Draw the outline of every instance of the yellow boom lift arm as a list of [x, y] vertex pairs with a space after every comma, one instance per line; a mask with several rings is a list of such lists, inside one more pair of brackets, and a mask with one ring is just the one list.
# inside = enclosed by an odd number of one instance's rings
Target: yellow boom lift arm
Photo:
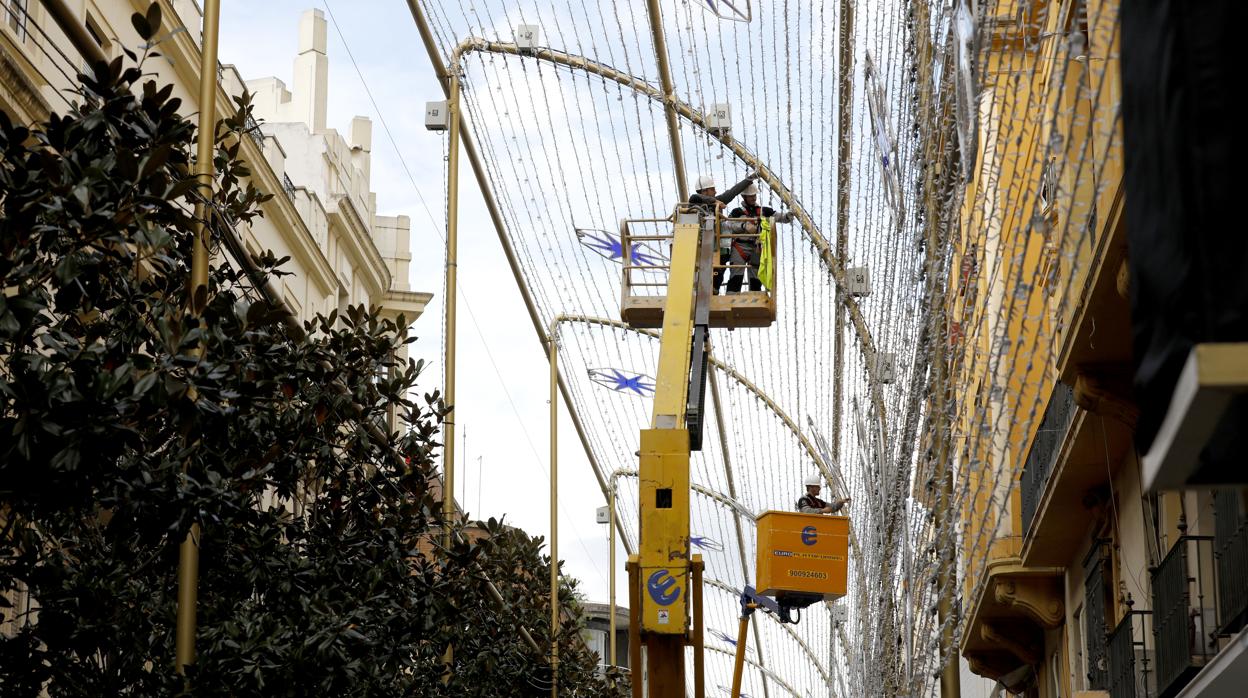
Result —
[[[690, 555], [690, 452], [701, 448], [701, 436], [715, 234], [704, 234], [697, 209], [681, 208], [676, 212], [651, 427], [641, 431], [639, 456], [640, 542], [638, 554], [629, 557], [631, 614], [630, 643], [633, 665], [633, 696], [641, 697], [643, 676], [647, 677], [649, 698], [685, 698], [685, 645], [695, 648], [694, 695], [704, 695], [702, 683], [700, 557]], [[642, 671], [640, 651], [644, 644], [646, 668]], [[691, 633], [690, 610], [696, 615]]]
[[[714, 296], [711, 287], [719, 239], [753, 235], [722, 227], [722, 219], [683, 205], [674, 214], [671, 257], [661, 315], [651, 299], [630, 296], [631, 241], [626, 220], [622, 226], [625, 286], [621, 313], [633, 327], [662, 326], [652, 422], [640, 435], [639, 492], [640, 546], [628, 563], [630, 590], [630, 657], [633, 697], [686, 698], [685, 646], [693, 646], [694, 698], [704, 698], [701, 558], [690, 551], [690, 452], [701, 450], [710, 327], [767, 327], [775, 318], [775, 277], [767, 274], [768, 290]], [[845, 594], [849, 521], [845, 518], [772, 511], [758, 517], [757, 591], [749, 586], [743, 599], [742, 634], [755, 607], [776, 614], [780, 622], [796, 622], [791, 612], [822, 600], [832, 600]], [[775, 264], [775, 235], [762, 235], [761, 244]], [[741, 659], [739, 655], [734, 679], [734, 691], [739, 691]], [[745, 648], [744, 634], [738, 642], [738, 654]]]

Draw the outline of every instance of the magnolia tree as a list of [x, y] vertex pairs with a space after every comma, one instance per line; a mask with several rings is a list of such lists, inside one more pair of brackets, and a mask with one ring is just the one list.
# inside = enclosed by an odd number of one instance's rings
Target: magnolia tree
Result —
[[[0, 696], [42, 695], [485, 696], [550, 695], [548, 650], [535, 651], [520, 638], [523, 627], [543, 649], [550, 647], [549, 602], [541, 590], [551, 565], [538, 540], [490, 519], [478, 541], [439, 545], [446, 527], [430, 487], [442, 406], [437, 392], [411, 399], [423, 366], [399, 360], [408, 332], [361, 307], [290, 328], [281, 312], [255, 295], [256, 284], [280, 274], [281, 261], [265, 255], [251, 277], [222, 262], [211, 267], [210, 290], [199, 318], [186, 313], [196, 191], [191, 160], [197, 129], [179, 114], [180, 102], [142, 72], [144, 55], [130, 54], [81, 76], [77, 107], [32, 128], [14, 124], [0, 112], [0, 445], [0, 606], [11, 621], [0, 638]], [[249, 173], [236, 156], [251, 107], [245, 98], [215, 132], [217, 181], [210, 209], [213, 221], [250, 221], [266, 197], [244, 183]], [[180, 678], [173, 661], [178, 546], [194, 523], [202, 527], [196, 663]], [[623, 683], [614, 672], [599, 673], [571, 613], [559, 632], [561, 695], [623, 695]], [[133, 19], [145, 41], [157, 34], [159, 9]], [[496, 605], [485, 588], [491, 579], [504, 599]], [[385, 429], [394, 414], [401, 428]]]

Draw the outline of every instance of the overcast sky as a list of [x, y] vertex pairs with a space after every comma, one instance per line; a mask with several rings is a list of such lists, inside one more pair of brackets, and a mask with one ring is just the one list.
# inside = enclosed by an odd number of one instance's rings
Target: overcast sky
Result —
[[[424, 102], [444, 98], [405, 2], [372, 0], [320, 3], [307, 0], [269, 0], [265, 2], [228, 2], [223, 4], [220, 61], [236, 65], [245, 80], [274, 76], [290, 85], [301, 13], [314, 7], [333, 15], [328, 28], [329, 84], [328, 126], [346, 134], [353, 115], [367, 116], [374, 121], [372, 184], [380, 214], [409, 216], [412, 221], [412, 290], [434, 292], [433, 302], [414, 328], [419, 339], [413, 355], [433, 363], [419, 386], [423, 391], [441, 387], [441, 344], [445, 183], [443, 176], [446, 135], [424, 130]], [[548, 367], [465, 159], [461, 167], [459, 257], [458, 479], [457, 496], [473, 517], [500, 517], [534, 535], [549, 536], [549, 475]], [[566, 413], [560, 421], [560, 558], [566, 561], [565, 572], [579, 579], [589, 600], [606, 602], [608, 593], [608, 548], [606, 526], [595, 524], [595, 509], [605, 503]], [[617, 557], [617, 599], [622, 599], [625, 581], [622, 546]], [[377, 104], [370, 102], [365, 82]]]

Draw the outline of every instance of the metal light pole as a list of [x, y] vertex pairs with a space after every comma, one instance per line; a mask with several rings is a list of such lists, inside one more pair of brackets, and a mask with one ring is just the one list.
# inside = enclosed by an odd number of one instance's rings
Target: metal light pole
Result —
[[610, 665], [617, 665], [616, 610], [616, 516], [616, 495], [617, 481], [613, 473], [610, 481], [609, 504], [609, 626], [609, 639]]
[[[198, 138], [195, 170], [198, 182], [199, 201], [195, 205], [194, 242], [188, 308], [192, 317], [199, 317], [207, 302], [209, 275], [209, 231], [206, 221], [212, 212], [208, 204], [213, 196], [216, 114], [217, 67], [220, 0], [205, 0], [204, 6], [200, 71]], [[175, 634], [175, 652], [176, 670], [181, 675], [196, 658], [195, 640], [197, 625], [197, 590], [199, 571], [200, 525], [194, 522], [179, 548], [177, 604]], [[198, 352], [202, 354], [202, 344]]]
[[552, 325], [549, 332], [550, 414], [550, 557], [551, 655], [551, 672], [552, 676], [551, 693], [552, 698], [558, 698], [559, 636], [558, 558], [558, 469], [557, 436], [558, 410], [558, 342], [557, 327]]
[[448, 409], [444, 422], [445, 437], [444, 441], [442, 510], [445, 530], [443, 543], [448, 549], [451, 544], [451, 522], [454, 516], [455, 426], [456, 346], [458, 193], [459, 147], [461, 112], [458, 55], [453, 55], [449, 72], [450, 92], [448, 101], [449, 127], [446, 259], [444, 309], [446, 328], [444, 366], [444, 399]]
[[666, 44], [662, 24], [662, 19], [658, 0], [647, 0], [647, 8], [660, 79], [661, 87], [663, 91], [666, 122], [672, 153], [677, 187], [680, 201], [686, 201], [688, 196], [687, 183], [677, 115], [675, 91], [671, 75]]

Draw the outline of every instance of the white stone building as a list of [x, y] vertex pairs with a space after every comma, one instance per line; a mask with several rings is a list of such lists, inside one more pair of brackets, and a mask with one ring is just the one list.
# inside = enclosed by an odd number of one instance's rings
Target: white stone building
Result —
[[[294, 83], [289, 89], [275, 77], [244, 82], [233, 65], [220, 66], [217, 108], [220, 117], [235, 108], [233, 98], [248, 89], [254, 92], [255, 114], [262, 124], [243, 143], [239, 154], [250, 166], [254, 186], [275, 196], [263, 206], [263, 216], [237, 231], [252, 254], [266, 249], [291, 258], [284, 269], [292, 274], [277, 282], [286, 302], [301, 319], [360, 303], [379, 307], [386, 316], [404, 315], [409, 324], [419, 317], [432, 295], [409, 289], [410, 219], [376, 215], [376, 196], [370, 189], [371, 121], [359, 116], [352, 121], [348, 139], [327, 126], [328, 64], [325, 19], [319, 10], [308, 10], [300, 21]], [[67, 109], [67, 91], [76, 72], [85, 63], [39, 0], [0, 0], [0, 106], [14, 121], [30, 123]], [[197, 113], [202, 12], [196, 0], [161, 0], [163, 15], [158, 51], [163, 55], [145, 64], [159, 82], [172, 84], [187, 116]], [[108, 57], [120, 56], [124, 45], [136, 51], [142, 42], [129, 21], [132, 13], [145, 10], [149, 0], [65, 0]]]

